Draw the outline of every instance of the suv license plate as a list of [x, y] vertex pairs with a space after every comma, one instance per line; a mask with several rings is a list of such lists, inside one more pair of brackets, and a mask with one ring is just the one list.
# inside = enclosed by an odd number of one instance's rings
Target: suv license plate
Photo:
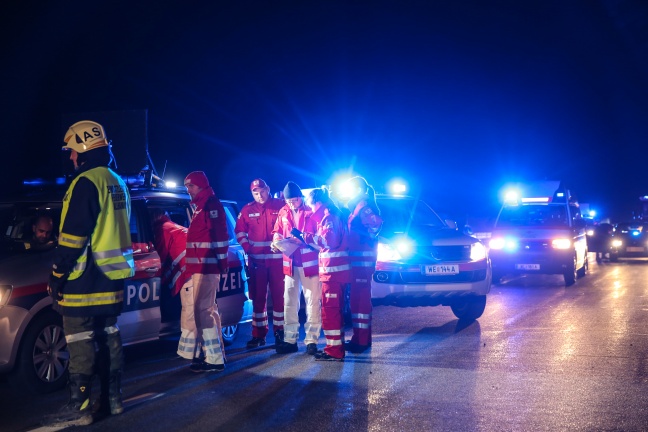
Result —
[[459, 274], [459, 266], [455, 264], [456, 265], [425, 265], [425, 275], [452, 275]]
[[516, 264], [516, 269], [519, 270], [540, 270], [540, 265], [538, 264]]

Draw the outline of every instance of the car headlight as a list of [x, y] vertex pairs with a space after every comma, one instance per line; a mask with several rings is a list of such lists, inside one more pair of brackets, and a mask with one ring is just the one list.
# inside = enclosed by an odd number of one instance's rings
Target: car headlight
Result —
[[511, 238], [505, 238], [497, 237], [491, 239], [489, 243], [489, 248], [496, 250], [500, 250], [504, 249], [508, 251], [513, 251], [517, 249], [519, 245], [517, 239]]
[[473, 261], [477, 261], [485, 259], [487, 255], [486, 248], [481, 242], [471, 243], [470, 259]]
[[614, 240], [613, 239], [611, 243], [613, 247], [617, 248], [622, 246], [623, 242], [621, 240], [617, 239]]
[[590, 236], [594, 236], [595, 232], [595, 231], [591, 229], [587, 231], [586, 234], [586, 235]]
[[10, 285], [0, 285], [0, 307], [1, 307], [7, 304], [11, 296], [12, 290], [12, 286]]
[[414, 243], [412, 240], [405, 238], [400, 238], [388, 243], [379, 242], [378, 245], [377, 256], [377, 260], [382, 262], [397, 261], [410, 257], [414, 252]]
[[385, 243], [378, 243], [377, 254], [377, 261], [384, 262], [394, 261], [398, 261], [402, 259], [400, 253], [394, 248], [390, 245]]
[[558, 249], [570, 249], [572, 246], [572, 241], [569, 239], [563, 238], [559, 238], [557, 239], [553, 239], [551, 243], [553, 248]]

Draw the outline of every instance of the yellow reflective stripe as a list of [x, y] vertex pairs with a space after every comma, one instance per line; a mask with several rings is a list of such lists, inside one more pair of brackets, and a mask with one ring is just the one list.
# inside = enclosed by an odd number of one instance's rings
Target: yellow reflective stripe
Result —
[[63, 294], [63, 300], [59, 301], [59, 306], [72, 307], [82, 307], [104, 305], [115, 304], [123, 301], [123, 291], [119, 291], [117, 292], [108, 292], [85, 294]]
[[87, 241], [87, 236], [85, 237], [77, 236], [65, 233], [61, 233], [58, 241], [60, 245], [65, 246], [71, 248], [79, 249], [83, 247]]
[[93, 255], [96, 260], [113, 258], [118, 257], [125, 257], [132, 256], [133, 252], [132, 248], [128, 248], [118, 249], [114, 249], [103, 251], [93, 251]]

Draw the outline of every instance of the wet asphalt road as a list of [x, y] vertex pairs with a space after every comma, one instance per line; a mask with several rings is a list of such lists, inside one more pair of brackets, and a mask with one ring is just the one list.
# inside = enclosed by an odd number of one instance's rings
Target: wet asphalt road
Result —
[[[271, 345], [251, 351], [243, 348], [250, 335], [249, 324], [243, 327], [234, 345], [228, 348], [227, 370], [220, 374], [195, 374], [188, 371], [186, 361], [175, 358], [175, 340], [160, 341], [128, 348], [124, 385], [126, 413], [101, 420], [82, 430], [103, 431], [251, 431], [268, 430], [306, 432], [323, 431], [648, 431], [648, 259], [596, 264], [591, 253], [589, 275], [566, 289], [561, 276], [538, 276], [510, 279], [492, 288], [484, 315], [477, 322], [459, 323], [448, 307], [400, 308], [382, 306], [374, 308], [373, 347], [368, 353], [349, 355], [343, 363], [317, 362], [305, 354], [303, 344], [297, 354], [277, 355]], [[37, 429], [40, 418], [66, 402], [66, 391], [43, 396], [24, 395], [0, 380], [0, 432]]]

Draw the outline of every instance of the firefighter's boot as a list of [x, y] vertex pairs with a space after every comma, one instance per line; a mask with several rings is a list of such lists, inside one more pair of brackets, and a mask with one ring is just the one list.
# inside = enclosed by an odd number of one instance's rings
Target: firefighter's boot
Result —
[[113, 415], [117, 415], [123, 413], [124, 409], [122, 403], [121, 378], [121, 371], [112, 371], [110, 374], [108, 390], [109, 392], [109, 399], [110, 413]]
[[43, 420], [43, 426], [60, 427], [79, 426], [90, 425], [93, 421], [92, 410], [90, 402], [91, 382], [91, 376], [79, 374], [70, 374], [68, 383], [70, 394], [69, 402], [56, 413], [48, 416]]

